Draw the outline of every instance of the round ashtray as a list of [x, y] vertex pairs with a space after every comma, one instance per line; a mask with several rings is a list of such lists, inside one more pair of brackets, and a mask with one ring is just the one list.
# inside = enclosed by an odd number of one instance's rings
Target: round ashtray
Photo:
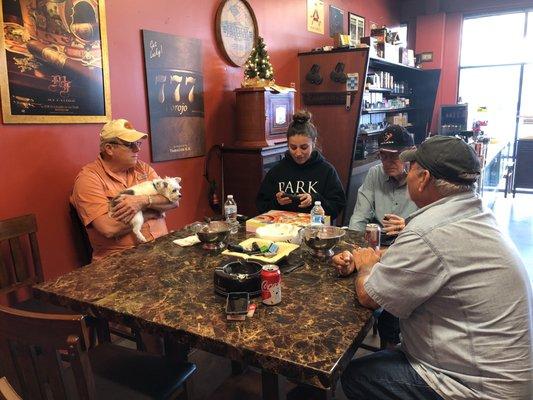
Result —
[[250, 296], [257, 296], [261, 294], [261, 278], [260, 274], [262, 269], [262, 264], [252, 261], [246, 261], [241, 260], [237, 261], [232, 261], [216, 268], [214, 272], [214, 286], [215, 292], [222, 295], [226, 295], [231, 292], [246, 292], [250, 294]]

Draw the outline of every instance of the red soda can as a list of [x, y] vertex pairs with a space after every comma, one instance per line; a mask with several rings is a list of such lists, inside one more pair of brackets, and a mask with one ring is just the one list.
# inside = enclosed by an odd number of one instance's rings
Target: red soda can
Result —
[[263, 304], [270, 305], [275, 305], [281, 303], [281, 274], [278, 266], [274, 265], [263, 265], [261, 273], [261, 292], [262, 300]]
[[365, 230], [365, 239], [368, 243], [369, 247], [373, 248], [375, 250], [379, 250], [380, 246], [380, 241], [381, 229], [379, 225], [377, 224], [371, 223], [373, 224], [367, 224]]

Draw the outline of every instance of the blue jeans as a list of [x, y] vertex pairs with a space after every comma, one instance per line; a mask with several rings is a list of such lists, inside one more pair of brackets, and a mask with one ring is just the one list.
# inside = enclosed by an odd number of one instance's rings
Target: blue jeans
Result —
[[383, 350], [351, 361], [343, 373], [341, 378], [342, 388], [347, 398], [351, 400], [385, 400], [389, 399], [402, 400], [414, 399], [427, 400], [443, 400], [440, 396], [430, 387], [426, 383], [411, 366], [403, 352], [399, 350]]

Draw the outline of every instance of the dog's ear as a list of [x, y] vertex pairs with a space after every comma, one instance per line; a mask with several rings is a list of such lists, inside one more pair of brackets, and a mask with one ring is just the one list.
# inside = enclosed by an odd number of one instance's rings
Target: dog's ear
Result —
[[177, 177], [175, 178], [178, 183], [182, 182], [181, 181], [181, 177]]

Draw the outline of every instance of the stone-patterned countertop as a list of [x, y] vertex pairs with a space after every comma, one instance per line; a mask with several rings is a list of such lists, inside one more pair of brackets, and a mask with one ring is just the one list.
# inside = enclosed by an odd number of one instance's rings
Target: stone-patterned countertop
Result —
[[[188, 247], [177, 246], [172, 240], [187, 236], [189, 232], [179, 231], [129, 250], [107, 257], [52, 281], [48, 281], [35, 287], [35, 295], [56, 304], [64, 305], [74, 310], [157, 332], [172, 334], [178, 341], [234, 360], [238, 360], [284, 376], [322, 388], [333, 388], [342, 371], [367, 333], [372, 323], [371, 311], [360, 306], [356, 298], [353, 277], [339, 278], [329, 261], [321, 261], [304, 246], [294, 251], [306, 261], [304, 266], [282, 277], [282, 303], [275, 306], [262, 305], [260, 296], [252, 300], [258, 305], [254, 317], [239, 322], [227, 321], [225, 311], [225, 298], [215, 293], [213, 287], [213, 274], [215, 267], [232, 259], [215, 252], [204, 250], [200, 244]], [[349, 231], [337, 248], [349, 247], [350, 243], [361, 244], [363, 240], [360, 234]], [[238, 243], [251, 234], [239, 233], [230, 237], [230, 242]]]

